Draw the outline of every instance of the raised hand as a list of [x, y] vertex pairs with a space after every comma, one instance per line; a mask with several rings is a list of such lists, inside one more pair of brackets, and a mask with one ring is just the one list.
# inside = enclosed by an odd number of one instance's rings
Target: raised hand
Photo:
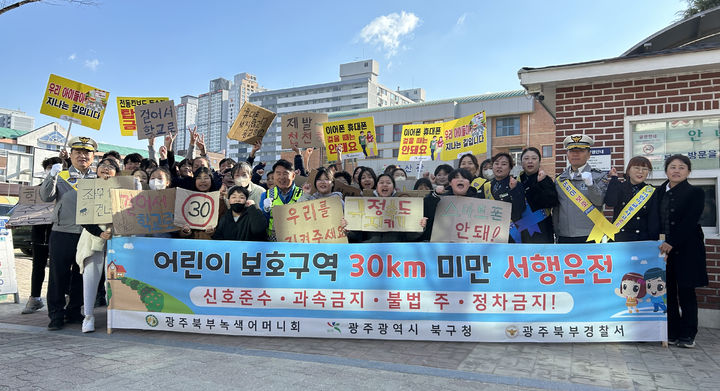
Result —
[[510, 176], [509, 183], [510, 190], [511, 189], [515, 189], [515, 188], [517, 185], [518, 181], [512, 176]]
[[543, 170], [539, 170], [537, 180], [538, 183], [547, 177], [547, 175]]
[[167, 151], [172, 151], [173, 149], [173, 144], [175, 139], [177, 135], [177, 133], [170, 133], [164, 136], [164, 146], [166, 147]]
[[206, 154], [206, 147], [204, 139], [204, 134], [201, 134], [196, 140], [196, 144], [199, 152], [201, 156], [207, 155]]

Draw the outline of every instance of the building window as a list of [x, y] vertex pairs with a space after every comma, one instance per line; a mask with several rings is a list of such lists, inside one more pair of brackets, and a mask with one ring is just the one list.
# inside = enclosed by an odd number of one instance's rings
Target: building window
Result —
[[393, 127], [393, 136], [392, 141], [400, 141], [402, 133], [402, 128], [403, 124], [394, 124]]
[[543, 146], [542, 147], [542, 157], [544, 158], [551, 157], [553, 156], [552, 152], [553, 150], [551, 145], [545, 145]]
[[720, 155], [720, 115], [713, 116], [680, 118], [676, 117], [657, 120], [630, 122], [630, 140], [632, 145], [631, 152], [626, 152], [626, 160], [633, 156], [642, 156], [650, 160], [653, 167], [652, 180], [648, 181], [654, 185], [659, 185], [665, 180], [664, 167], [664, 162], [666, 158], [674, 154], [681, 154], [686, 156], [691, 160], [693, 177], [688, 182], [703, 189], [705, 193], [705, 205], [700, 221], [706, 234], [717, 235], [718, 231], [717, 187], [720, 180]]
[[377, 126], [375, 127], [376, 141], [378, 143], [382, 143], [384, 139], [384, 126]]
[[392, 152], [393, 150], [393, 156], [391, 157], [397, 158], [399, 155], [399, 149], [393, 149]]
[[496, 119], [496, 137], [520, 135], [520, 117], [505, 117]]

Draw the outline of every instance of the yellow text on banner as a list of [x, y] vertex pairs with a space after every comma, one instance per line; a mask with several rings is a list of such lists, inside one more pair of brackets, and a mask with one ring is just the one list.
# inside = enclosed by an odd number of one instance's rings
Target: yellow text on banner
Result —
[[357, 118], [357, 119], [328, 122], [323, 124], [323, 131], [328, 161], [332, 161], [337, 160], [337, 147], [341, 146], [343, 158], [357, 158], [362, 159], [373, 156], [378, 154], [374, 122], [374, 117]]
[[440, 160], [447, 161], [456, 159], [467, 153], [471, 153], [476, 155], [486, 153], [487, 149], [487, 129], [485, 112], [483, 111], [452, 121], [443, 123], [443, 137], [438, 140], [439, 146], [437, 147], [441, 149]]
[[109, 96], [109, 92], [92, 87], [75, 81], [52, 74], [51, 73], [41, 106], [40, 113], [88, 127], [99, 130], [107, 105]]
[[135, 107], [163, 101], [168, 101], [169, 97], [116, 97], [117, 105], [117, 109], [120, 126], [120, 131], [122, 136], [131, 136], [135, 135], [137, 128], [135, 117]]

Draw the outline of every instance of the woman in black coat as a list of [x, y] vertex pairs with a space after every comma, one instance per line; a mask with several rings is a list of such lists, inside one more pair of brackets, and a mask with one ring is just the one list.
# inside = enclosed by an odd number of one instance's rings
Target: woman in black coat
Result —
[[695, 346], [694, 339], [697, 333], [698, 319], [698, 312], [695, 288], [708, 285], [708, 277], [706, 267], [706, 257], [703, 232], [699, 222], [704, 206], [704, 191], [686, 182], [691, 170], [691, 162], [687, 157], [679, 154], [670, 156], [665, 162], [665, 171], [668, 178], [658, 190], [660, 209], [661, 232], [665, 234], [665, 238], [659, 250], [667, 256], [667, 295], [668, 341], [682, 347], [691, 348]]
[[[645, 191], [647, 185], [649, 190], [655, 189], [650, 185], [646, 184], [645, 181], [652, 170], [652, 164], [646, 157], [636, 156], [629, 161], [625, 172], [625, 182], [619, 181], [615, 168], [610, 171], [611, 179], [606, 192], [604, 203], [613, 208], [613, 222], [616, 222], [622, 211], [638, 192]], [[652, 194], [636, 213], [630, 217], [614, 238], [614, 242], [620, 242], [650, 240], [658, 240], [660, 231], [660, 217], [658, 211], [659, 205], [657, 192], [656, 188]]]
[[437, 207], [442, 196], [463, 196], [479, 198], [476, 189], [470, 185], [474, 177], [467, 169], [459, 168], [452, 171], [448, 176], [449, 180], [448, 187], [442, 186], [437, 186], [434, 191], [424, 197], [423, 203], [424, 207], [424, 216], [427, 220], [425, 230], [419, 241], [430, 241]]
[[538, 232], [529, 233], [534, 229], [529, 230], [524, 229], [520, 232], [522, 243], [554, 243], [554, 232], [551, 215], [549, 210], [559, 204], [557, 190], [551, 177], [547, 176], [545, 172], [540, 169], [541, 154], [537, 148], [529, 147], [524, 150], [521, 154], [521, 163], [523, 170], [518, 177], [525, 190], [525, 199], [530, 208], [530, 212], [537, 213], [545, 213], [546, 217], [537, 224]]

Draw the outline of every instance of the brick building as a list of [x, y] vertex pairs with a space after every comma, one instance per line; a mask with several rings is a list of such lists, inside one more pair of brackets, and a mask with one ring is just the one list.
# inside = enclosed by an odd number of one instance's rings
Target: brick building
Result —
[[665, 180], [663, 165], [665, 157], [677, 153], [687, 155], [694, 165], [689, 182], [703, 188], [706, 194], [706, 205], [701, 221], [706, 240], [707, 262], [710, 283], [707, 288], [697, 288], [701, 325], [720, 328], [720, 237], [717, 201], [720, 186], [720, 44], [720, 6], [677, 23], [644, 40], [624, 54], [616, 58], [539, 68], [524, 68], [519, 71], [520, 82], [556, 119], [555, 145], [558, 152], [555, 156], [556, 174], [566, 166], [566, 157], [562, 148], [562, 140], [569, 134], [582, 133], [594, 136], [596, 146], [610, 148], [612, 166], [622, 173], [630, 157], [641, 155], [651, 160], [654, 169], [648, 182], [657, 185]]

